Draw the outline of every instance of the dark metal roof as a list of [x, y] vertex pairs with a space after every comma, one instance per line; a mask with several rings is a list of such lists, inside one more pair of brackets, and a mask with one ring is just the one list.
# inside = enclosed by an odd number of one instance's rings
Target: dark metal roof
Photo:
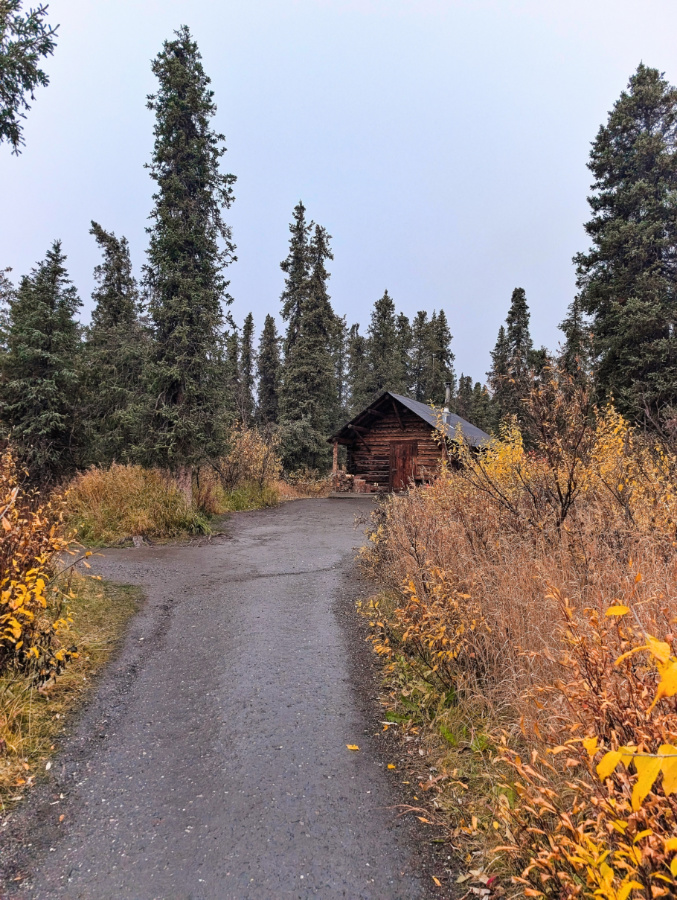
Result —
[[[392, 398], [424, 420], [433, 428], [438, 428], [440, 421], [440, 412], [428, 405], [390, 391], [383, 391], [370, 402], [368, 406], [346, 424], [328, 440], [332, 440], [349, 437], [350, 431], [349, 426], [355, 423], [372, 408], [376, 406], [387, 396]], [[457, 415], [450, 413], [445, 416], [444, 432], [451, 440], [458, 438], [460, 432], [467, 443], [471, 446], [481, 446], [492, 438], [486, 433]]]

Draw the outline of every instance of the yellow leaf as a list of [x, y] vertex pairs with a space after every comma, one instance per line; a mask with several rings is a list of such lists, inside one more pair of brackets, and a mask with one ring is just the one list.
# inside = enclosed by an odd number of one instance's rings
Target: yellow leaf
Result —
[[627, 606], [620, 604], [611, 607], [607, 610], [605, 614], [607, 617], [614, 616], [623, 616], [627, 614], [630, 610]]
[[608, 751], [597, 766], [596, 769], [599, 779], [603, 782], [612, 774], [618, 764], [621, 760], [623, 755], [621, 751]]
[[598, 747], [598, 741], [597, 737], [593, 737], [582, 740], [583, 746], [588, 753], [591, 759], [596, 754]]
[[654, 700], [648, 710], [651, 711], [658, 701], [663, 697], [673, 697], [677, 692], [677, 660], [671, 659], [667, 663], [660, 666], [661, 672], [661, 677]]
[[[677, 747], [667, 744], [662, 744], [659, 749], [659, 755], [669, 758], [662, 759], [663, 789], [666, 795], [677, 792]], [[674, 848], [677, 849], [677, 840]]]
[[675, 857], [672, 861], [670, 867], [671, 874], [675, 877], [677, 877], [677, 857]]
[[624, 882], [620, 888], [616, 896], [617, 900], [627, 900], [632, 890], [635, 889], [644, 890], [643, 885], [634, 880], [629, 882]]
[[359, 750], [359, 746], [357, 745], [351, 744], [347, 744], [347, 749], [351, 750], [352, 751], [357, 751]]
[[432, 824], [428, 819], [422, 816], [417, 816], [418, 820], [425, 824]]
[[633, 840], [633, 844], [637, 843], [645, 837], [652, 835], [653, 831], [651, 829], [647, 829], [640, 832], [635, 836]]
[[652, 788], [657, 777], [661, 770], [662, 759], [653, 757], [644, 757], [636, 756], [634, 761], [638, 776], [633, 788], [631, 802], [633, 810], [638, 811], [643, 801]]
[[432, 879], [436, 885], [436, 886], [441, 887], [442, 885], [440, 881], [437, 877], [433, 876], [432, 875]]
[[665, 664], [669, 661], [671, 653], [670, 652], [671, 649], [669, 644], [665, 642], [662, 642], [650, 636], [647, 636], [647, 646], [653, 657], [663, 664]]
[[396, 769], [396, 768], [395, 764], [390, 763], [387, 767], [389, 769]]
[[672, 852], [677, 851], [677, 837], [670, 838], [664, 841], [664, 850], [667, 852]]

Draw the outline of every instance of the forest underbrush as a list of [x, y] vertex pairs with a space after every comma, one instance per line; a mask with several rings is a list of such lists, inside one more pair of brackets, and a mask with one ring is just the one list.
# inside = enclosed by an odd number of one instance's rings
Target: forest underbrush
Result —
[[375, 515], [363, 563], [383, 589], [363, 607], [371, 622], [374, 649], [385, 659], [388, 715], [421, 751], [417, 797], [424, 793], [431, 817], [443, 822], [463, 864], [460, 880], [469, 893], [556, 898], [583, 897], [617, 900], [674, 896], [677, 890], [677, 717], [676, 598], [677, 456], [669, 441], [638, 433], [611, 408], [595, 410], [586, 387], [558, 372], [548, 372], [526, 402], [526, 429], [509, 426], [478, 455], [461, 446], [434, 483], [388, 499]]

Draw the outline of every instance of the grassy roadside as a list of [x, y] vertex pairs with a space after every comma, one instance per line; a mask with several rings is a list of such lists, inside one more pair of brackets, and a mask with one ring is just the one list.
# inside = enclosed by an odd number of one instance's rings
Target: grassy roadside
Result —
[[451, 851], [441, 888], [470, 896], [502, 897], [514, 893], [504, 861], [491, 850], [510, 837], [508, 823], [497, 812], [509, 799], [504, 770], [496, 765], [495, 745], [488, 732], [497, 730], [497, 720], [489, 722], [482, 713], [473, 711], [467, 703], [459, 704], [456, 696], [437, 683], [430, 669], [397, 649], [398, 631], [394, 613], [399, 601], [392, 591], [384, 591], [357, 605], [360, 613], [368, 619], [371, 631], [370, 639], [377, 653], [386, 638], [394, 651], [384, 664], [382, 690], [379, 698], [384, 710], [383, 728], [396, 730], [400, 757], [397, 762], [397, 769], [410, 795], [408, 813], [431, 827], [431, 842], [438, 843], [443, 839]]
[[25, 792], [43, 773], [55, 748], [55, 741], [65, 725], [69, 714], [85, 697], [91, 686], [93, 677], [103, 668], [116, 648], [128, 621], [138, 608], [142, 598], [140, 589], [130, 586], [112, 584], [77, 575], [73, 578], [73, 588], [76, 598], [69, 606], [74, 620], [67, 638], [77, 646], [78, 655], [69, 664], [63, 673], [42, 688], [37, 688], [28, 677], [8, 672], [0, 678], [0, 810], [5, 811], [21, 798]]

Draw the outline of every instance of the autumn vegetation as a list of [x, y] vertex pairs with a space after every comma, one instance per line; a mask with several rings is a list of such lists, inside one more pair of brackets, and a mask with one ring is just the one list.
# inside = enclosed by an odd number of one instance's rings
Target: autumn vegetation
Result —
[[436, 806], [455, 835], [476, 833], [495, 853], [484, 861], [488, 871], [511, 876], [515, 896], [624, 898], [674, 896], [677, 886], [677, 709], [677, 670], [674, 597], [677, 527], [677, 455], [669, 429], [648, 436], [632, 427], [611, 405], [596, 408], [585, 380], [548, 368], [524, 403], [522, 430], [507, 421], [500, 436], [478, 455], [462, 446], [449, 456], [437, 481], [388, 500], [375, 519], [365, 563], [385, 588], [369, 607], [375, 649], [386, 659], [395, 717], [428, 731], [442, 774], [436, 781]]

